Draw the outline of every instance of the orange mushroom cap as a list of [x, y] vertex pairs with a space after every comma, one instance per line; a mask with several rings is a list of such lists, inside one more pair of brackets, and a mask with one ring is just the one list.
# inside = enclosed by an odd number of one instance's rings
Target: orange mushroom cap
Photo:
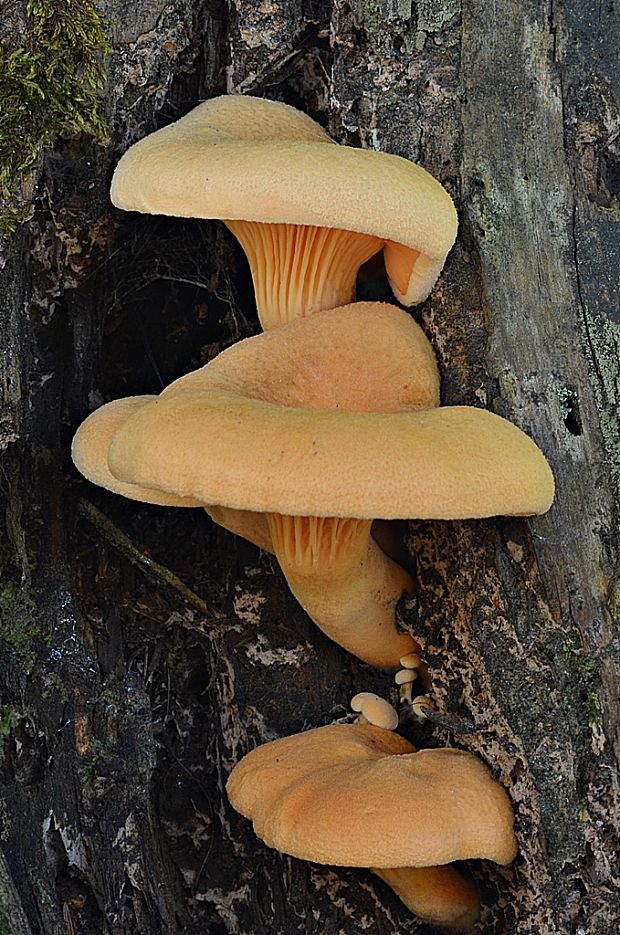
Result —
[[256, 834], [269, 846], [296, 857], [316, 862], [344, 866], [385, 868], [434, 866], [468, 858], [486, 858], [505, 865], [513, 861], [517, 850], [511, 804], [504, 788], [493, 779], [487, 767], [473, 755], [452, 748], [417, 751], [404, 739], [390, 731], [364, 724], [335, 724], [267, 743], [250, 752], [232, 770], [226, 789], [233, 808], [252, 821]]

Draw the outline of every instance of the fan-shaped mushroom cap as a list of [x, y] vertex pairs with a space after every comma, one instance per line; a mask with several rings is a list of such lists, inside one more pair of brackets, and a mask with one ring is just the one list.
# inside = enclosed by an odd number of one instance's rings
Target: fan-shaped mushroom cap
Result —
[[127, 420], [112, 439], [108, 458], [112, 472], [124, 481], [239, 509], [331, 517], [452, 519], [543, 513], [552, 503], [554, 487], [550, 469], [537, 446], [514, 425], [489, 412], [462, 406], [407, 413], [367, 413], [298, 409], [267, 403], [231, 392], [194, 390], [176, 394], [164, 394]]
[[399, 156], [335, 145], [319, 125], [290, 106], [259, 99], [232, 95], [204, 102], [178, 121], [146, 137], [130, 148], [121, 159], [112, 180], [111, 199], [120, 208], [147, 213], [341, 229], [378, 238], [377, 251], [385, 244], [386, 268], [398, 300], [408, 305], [425, 299], [439, 274], [456, 235], [457, 217], [451, 197], [427, 171]]
[[511, 804], [503, 787], [493, 779], [487, 767], [473, 755], [454, 749], [415, 750], [408, 742], [394, 733], [369, 725], [330, 725], [265, 744], [245, 756], [231, 773], [226, 787], [233, 808], [252, 821], [256, 834], [269, 846], [305, 860], [336, 865], [381, 868], [433, 866], [467, 858], [486, 858], [505, 865], [513, 860], [517, 851]]
[[407, 313], [388, 303], [361, 302], [317, 313], [309, 319], [299, 319], [279, 328], [236, 343], [213, 359], [207, 366], [183, 376], [165, 389], [164, 396], [206, 389], [232, 393], [281, 407], [359, 412], [393, 412], [432, 408], [439, 404], [439, 377], [434, 351], [423, 331]]
[[131, 483], [165, 489], [230, 508], [282, 514], [368, 519], [416, 516], [445, 518], [528, 511], [527, 499], [540, 499], [539, 474], [548, 484], [549, 468], [535, 445], [514, 426], [482, 410], [461, 408], [414, 412], [436, 406], [439, 398], [439, 381], [432, 348], [419, 327], [403, 311], [382, 303], [360, 303], [326, 311], [235, 344], [205, 367], [177, 380], [154, 402], [142, 408], [118, 430], [109, 448], [109, 463], [113, 474]]

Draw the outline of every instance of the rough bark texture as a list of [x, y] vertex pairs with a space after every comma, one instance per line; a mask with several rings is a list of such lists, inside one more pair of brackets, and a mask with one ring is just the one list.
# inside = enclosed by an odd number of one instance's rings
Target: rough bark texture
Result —
[[[616, 292], [620, 253], [620, 19], [612, 3], [536, 3], [525, 0], [374, 0], [334, 1], [112, 0], [106, 8], [116, 53], [109, 66], [110, 145], [65, 138], [44, 162], [33, 219], [15, 238], [2, 275], [2, 492], [5, 500], [0, 601], [0, 765], [3, 862], [0, 866], [0, 932], [91, 935], [359, 933], [426, 932], [381, 883], [365, 872], [312, 866], [265, 849], [228, 805], [222, 789], [231, 766], [255, 743], [341, 717], [355, 690], [390, 691], [390, 678], [357, 663], [324, 638], [293, 601], [273, 560], [191, 512], [130, 504], [86, 484], [69, 465], [68, 448], [74, 427], [102, 400], [157, 389], [258, 328], [247, 270], [240, 250], [219, 224], [122, 215], [106, 199], [112, 165], [128, 144], [226, 87], [303, 106], [343, 142], [395, 152], [423, 164], [451, 190], [460, 212], [460, 235], [437, 290], [416, 315], [435, 344], [443, 373], [443, 402], [484, 405], [516, 422], [536, 439], [554, 465], [557, 503], [543, 519], [410, 524], [403, 540], [418, 587], [401, 611], [404, 624], [426, 641], [436, 699], [449, 727], [406, 728], [418, 745], [457, 744], [480, 755], [508, 788], [516, 810], [521, 855], [510, 869], [473, 866], [486, 906], [479, 932], [610, 935], [620, 928], [618, 846], [619, 681], [617, 488], [620, 477], [620, 313]], [[368, 275], [360, 286], [369, 295], [381, 295], [382, 284]]]

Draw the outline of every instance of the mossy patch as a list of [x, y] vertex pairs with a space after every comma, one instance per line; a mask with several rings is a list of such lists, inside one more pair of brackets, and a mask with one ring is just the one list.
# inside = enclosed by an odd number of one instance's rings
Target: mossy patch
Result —
[[34, 605], [26, 592], [13, 583], [1, 583], [0, 588], [0, 639], [11, 646], [16, 653], [29, 659], [33, 654], [33, 644], [38, 632], [38, 628], [34, 611]]
[[364, 6], [368, 24], [374, 31], [378, 28], [381, 22], [381, 9], [377, 0], [364, 0]]
[[10, 705], [0, 706], [0, 747], [4, 740], [8, 737], [19, 722], [20, 716], [16, 708]]
[[105, 32], [102, 14], [87, 0], [27, 0], [25, 8], [25, 28], [18, 47], [11, 48], [7, 43], [0, 44], [0, 99], [2, 103], [0, 114], [0, 233], [11, 233], [23, 219], [28, 209], [23, 202], [30, 174], [41, 155], [51, 149], [58, 134], [83, 132], [98, 139], [105, 138], [106, 128], [97, 93], [103, 86], [105, 79], [103, 57], [111, 51]]

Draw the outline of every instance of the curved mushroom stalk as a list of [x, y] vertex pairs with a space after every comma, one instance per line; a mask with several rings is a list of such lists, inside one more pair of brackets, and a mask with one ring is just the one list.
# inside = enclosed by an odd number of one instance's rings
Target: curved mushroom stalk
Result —
[[423, 920], [447, 929], [458, 930], [469, 930], [479, 918], [480, 904], [478, 890], [472, 879], [449, 865], [444, 866], [414, 867], [387, 869], [372, 868], [372, 872], [389, 885], [404, 904], [414, 914]]
[[361, 265], [382, 249], [383, 241], [376, 237], [352, 231], [307, 225], [226, 220], [225, 224], [241, 244], [249, 261], [254, 285], [259, 320], [265, 330], [324, 309], [328, 310], [352, 302], [354, 298], [357, 273]]
[[420, 649], [419, 645], [408, 633], [399, 633], [395, 625], [394, 608], [397, 601], [412, 585], [409, 575], [384, 554], [370, 537], [371, 520], [266, 514], [274, 550], [292, 592], [319, 628], [342, 647], [369, 664], [384, 668], [398, 668], [401, 656]]

